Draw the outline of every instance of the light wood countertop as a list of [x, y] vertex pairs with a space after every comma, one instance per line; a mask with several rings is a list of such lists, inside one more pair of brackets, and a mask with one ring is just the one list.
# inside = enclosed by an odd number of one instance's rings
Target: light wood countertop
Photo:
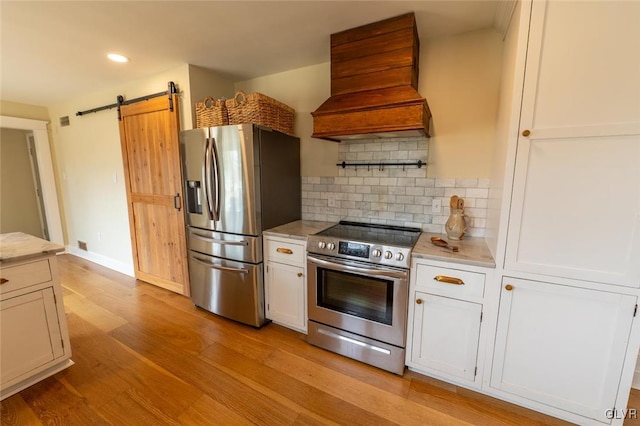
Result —
[[63, 246], [20, 232], [0, 234], [0, 262], [12, 262], [40, 256], [44, 254], [49, 254], [61, 252], [65, 250]]

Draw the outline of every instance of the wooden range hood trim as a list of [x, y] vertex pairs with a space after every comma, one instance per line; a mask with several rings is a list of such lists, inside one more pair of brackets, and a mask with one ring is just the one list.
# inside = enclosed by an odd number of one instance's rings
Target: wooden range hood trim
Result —
[[431, 113], [426, 100], [417, 92], [418, 82], [419, 42], [414, 13], [399, 16], [331, 35], [331, 95], [312, 115], [314, 124], [312, 137], [336, 141], [365, 137], [368, 133], [374, 138], [385, 137], [401, 137], [407, 133], [428, 135]]

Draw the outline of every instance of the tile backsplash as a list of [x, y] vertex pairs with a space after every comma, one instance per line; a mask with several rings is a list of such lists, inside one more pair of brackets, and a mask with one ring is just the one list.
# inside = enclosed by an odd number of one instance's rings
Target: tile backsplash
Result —
[[[417, 227], [427, 232], [444, 233], [444, 225], [450, 215], [449, 201], [452, 194], [464, 198], [468, 227], [467, 236], [483, 236], [486, 222], [489, 186], [489, 179], [465, 178], [426, 178], [426, 166], [382, 166], [376, 165], [340, 168], [338, 177], [302, 177], [302, 218], [306, 220], [336, 221], [343, 220]], [[419, 160], [427, 162], [428, 138], [407, 138], [381, 141], [376, 140], [341, 142], [338, 163], [378, 163], [383, 162], [414, 163]], [[442, 206], [439, 213], [434, 213], [432, 208], [434, 200], [439, 200]]]

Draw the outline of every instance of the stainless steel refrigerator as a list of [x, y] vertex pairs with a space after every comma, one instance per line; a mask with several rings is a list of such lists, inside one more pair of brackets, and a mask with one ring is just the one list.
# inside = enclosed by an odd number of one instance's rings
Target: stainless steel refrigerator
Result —
[[187, 227], [191, 297], [195, 305], [213, 313], [256, 327], [265, 324], [262, 230], [278, 226], [301, 218], [300, 139], [259, 126], [244, 124], [181, 131], [180, 137], [185, 193], [185, 211]]

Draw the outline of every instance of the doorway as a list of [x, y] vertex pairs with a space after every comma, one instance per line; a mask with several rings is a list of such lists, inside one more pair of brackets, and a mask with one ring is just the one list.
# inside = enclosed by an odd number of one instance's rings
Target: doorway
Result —
[[[5, 129], [13, 129], [27, 131], [28, 135], [32, 141], [32, 145], [36, 161], [33, 166], [37, 171], [40, 183], [40, 206], [39, 208], [36, 201], [35, 209], [41, 211], [43, 215], [42, 222], [46, 223], [46, 231], [47, 235], [42, 236], [50, 241], [64, 246], [64, 237], [63, 233], [53, 166], [46, 121], [35, 120], [4, 116], [0, 116], [0, 128]], [[33, 175], [29, 175], [28, 179], [33, 181]], [[23, 138], [23, 143], [29, 145], [29, 140], [25, 143]]]

